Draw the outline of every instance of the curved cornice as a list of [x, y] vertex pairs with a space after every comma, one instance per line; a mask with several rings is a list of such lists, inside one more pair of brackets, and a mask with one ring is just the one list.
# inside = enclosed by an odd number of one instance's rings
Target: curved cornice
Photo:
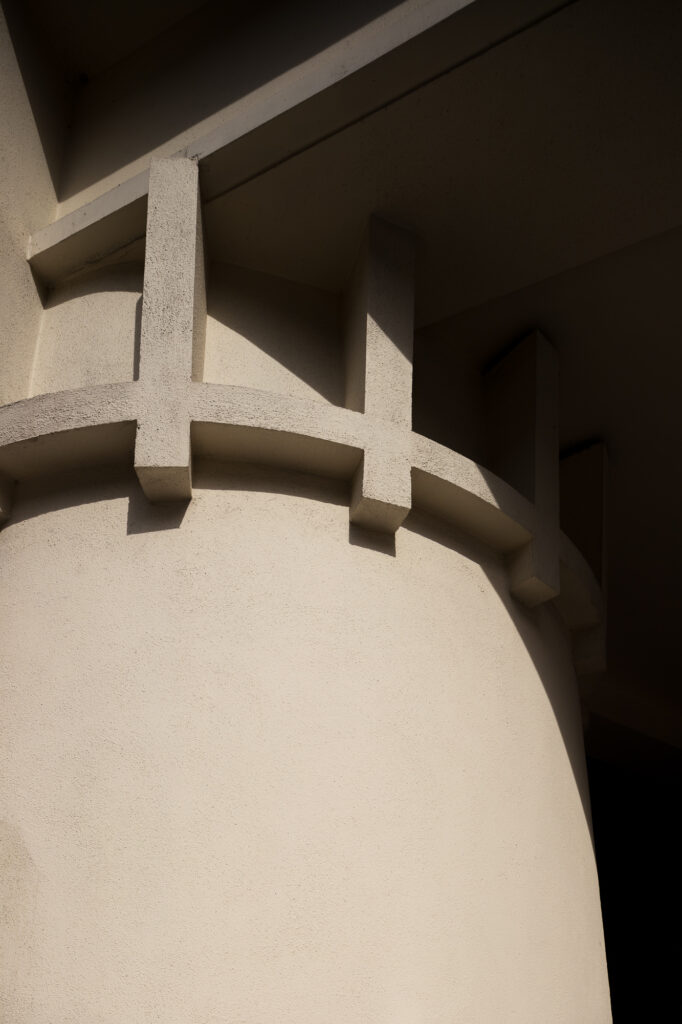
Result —
[[[413, 508], [435, 514], [495, 551], [512, 556], [535, 538], [542, 527], [536, 508], [515, 489], [478, 463], [421, 435], [388, 423], [378, 424], [362, 413], [310, 400], [241, 387], [188, 382], [182, 398], [189, 416], [194, 457], [247, 462], [351, 480], [357, 471], [365, 451], [374, 446], [409, 452]], [[19, 480], [68, 467], [127, 462], [132, 465], [135, 428], [148, 414], [149, 406], [166, 400], [163, 392], [136, 381], [77, 389], [33, 397], [0, 408], [0, 469], [10, 480]], [[562, 592], [557, 601], [570, 627], [585, 631], [597, 625], [603, 616], [600, 588], [584, 558], [565, 534], [560, 537]]]

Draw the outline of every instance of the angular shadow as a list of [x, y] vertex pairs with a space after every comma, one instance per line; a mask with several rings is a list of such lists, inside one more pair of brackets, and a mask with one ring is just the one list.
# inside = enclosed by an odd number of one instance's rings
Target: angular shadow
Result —
[[196, 461], [193, 470], [193, 479], [196, 486], [216, 490], [242, 490], [251, 492], [274, 493], [296, 497], [303, 497], [329, 504], [341, 506], [348, 505], [350, 496], [350, 485], [348, 481], [322, 477], [294, 470], [244, 462], [205, 459]]
[[[306, 2], [293, 18], [289, 6], [272, 2], [254, 10], [242, 0], [236, 4], [213, 0], [177, 23], [94, 79], [82, 89], [72, 131], [70, 161], [63, 176], [62, 202], [207, 118], [218, 113], [311, 58], [392, 8], [395, 0], [367, 0], [336, 5]], [[167, 102], [156, 103], [151, 117], [148, 103], [141, 102], [140, 95], [150, 95], [149, 68], [155, 72], [151, 87], [153, 98], [163, 94]], [[225, 38], [232, 43], [226, 60]], [[111, 129], [125, 124], [125, 131]]]
[[[53, 308], [69, 301], [99, 292], [135, 292], [142, 293], [143, 275], [143, 267], [141, 261], [133, 260], [126, 263], [108, 265], [82, 274], [59, 286], [49, 289], [45, 301], [46, 308]], [[102, 287], [98, 287], [98, 282], [102, 282]]]
[[[269, 275], [233, 266], [217, 264], [211, 267], [208, 295], [208, 325], [207, 366], [209, 374], [221, 382], [277, 390], [271, 383], [270, 375], [282, 376], [281, 371], [267, 366], [271, 360], [328, 402], [342, 406], [344, 397], [343, 355], [341, 346], [339, 301], [336, 295]], [[214, 331], [211, 338], [211, 318], [230, 333]]]
[[154, 504], [150, 503], [139, 487], [131, 490], [129, 496], [126, 534], [133, 535], [179, 529], [187, 512], [190, 500]]
[[350, 544], [361, 547], [394, 557], [396, 556], [396, 542], [394, 534], [365, 528], [350, 522], [348, 539]]
[[3, 529], [8, 529], [37, 517], [80, 505], [87, 505], [130, 495], [136, 486], [136, 480], [130, 471], [121, 467], [102, 467], [67, 470], [61, 473], [17, 482], [14, 498], [14, 505], [11, 516]]

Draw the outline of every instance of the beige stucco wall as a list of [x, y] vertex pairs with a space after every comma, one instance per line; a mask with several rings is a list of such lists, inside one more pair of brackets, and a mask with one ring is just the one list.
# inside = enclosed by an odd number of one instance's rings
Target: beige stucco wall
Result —
[[56, 197], [36, 126], [3, 13], [0, 8], [0, 184], [0, 266], [2, 270], [2, 300], [0, 304], [0, 405], [27, 397], [35, 344], [42, 312], [41, 298], [25, 258], [30, 233], [49, 222], [56, 207]]
[[207, 474], [195, 472], [195, 499], [185, 508], [148, 506], [133, 479], [22, 486], [11, 522], [0, 535], [0, 619], [3, 623], [0, 806], [4, 913], [0, 918], [0, 1017], [15, 1024], [65, 1024], [70, 1021], [277, 1024], [451, 1024], [603, 1024], [610, 1020], [596, 874], [586, 813], [581, 726], [567, 638], [551, 606], [525, 612], [508, 597], [506, 573], [498, 561], [413, 517], [397, 535], [395, 552], [348, 528], [347, 496], [310, 479], [251, 472]]
[[99, 384], [132, 380], [136, 371], [140, 321], [143, 270], [141, 265], [128, 264], [99, 271], [54, 289], [47, 300], [41, 320], [31, 382], [31, 395]]
[[[281, 394], [343, 404], [344, 380], [340, 296], [240, 268], [216, 265], [211, 268], [203, 377], [206, 382], [254, 387]], [[124, 264], [88, 274], [51, 290], [38, 326], [30, 387], [30, 395], [134, 379], [138, 370], [142, 283], [142, 265]]]
[[216, 264], [210, 269], [204, 374], [203, 379], [208, 382], [253, 387], [289, 395], [343, 404], [345, 384], [340, 313], [340, 298], [336, 295], [242, 268]]

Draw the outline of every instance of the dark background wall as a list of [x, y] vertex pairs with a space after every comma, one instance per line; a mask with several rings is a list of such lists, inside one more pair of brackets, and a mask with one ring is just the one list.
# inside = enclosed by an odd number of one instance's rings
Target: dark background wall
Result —
[[599, 873], [614, 1024], [671, 1024], [682, 1020], [682, 906], [680, 809], [682, 805], [682, 759], [679, 751], [603, 721], [593, 721], [588, 730], [588, 763], [597, 861]]

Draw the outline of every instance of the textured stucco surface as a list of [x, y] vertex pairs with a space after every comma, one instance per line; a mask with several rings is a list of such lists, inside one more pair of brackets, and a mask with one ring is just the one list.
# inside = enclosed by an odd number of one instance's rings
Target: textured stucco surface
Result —
[[344, 381], [339, 298], [332, 294], [241, 268], [217, 264], [211, 267], [209, 281], [204, 380], [211, 383], [230, 384], [263, 389], [292, 396], [325, 400], [335, 404], [343, 404]]
[[509, 599], [503, 566], [414, 518], [397, 534], [395, 554], [347, 524], [347, 496], [296, 476], [208, 474], [201, 471], [189, 507], [149, 507], [133, 479], [20, 487], [12, 522], [1, 533], [0, 615], [3, 628], [0, 811], [5, 913], [1, 919], [0, 1008], [11, 1024], [221, 1021], [267, 1022], [517, 1022], [521, 1024], [604, 1024], [610, 1019], [595, 868], [585, 811], [581, 728], [567, 639], [551, 607], [526, 612]]
[[31, 391], [33, 395], [99, 384], [132, 380], [137, 371], [142, 285], [142, 266], [132, 264], [104, 270], [54, 289], [47, 300], [41, 323], [32, 375]]
[[0, 265], [2, 269], [2, 286], [0, 308], [0, 404], [27, 397], [34, 350], [42, 312], [41, 300], [24, 255], [30, 234], [50, 220], [56, 205], [56, 198], [36, 126], [3, 14], [0, 8], [0, 183]]

